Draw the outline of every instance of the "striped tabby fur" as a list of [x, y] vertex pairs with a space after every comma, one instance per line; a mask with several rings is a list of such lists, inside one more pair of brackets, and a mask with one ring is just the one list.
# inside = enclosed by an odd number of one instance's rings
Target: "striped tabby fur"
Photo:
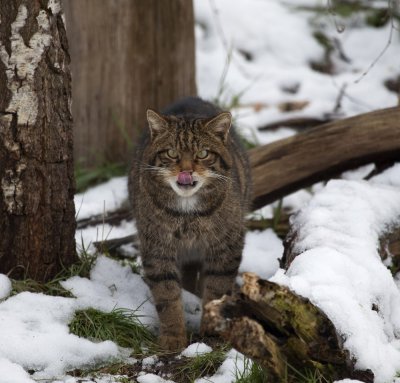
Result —
[[[133, 205], [140, 241], [141, 252], [146, 281], [151, 289], [160, 321], [160, 345], [169, 350], [183, 349], [187, 341], [181, 298], [181, 287], [202, 296], [204, 304], [231, 291], [241, 259], [244, 239], [244, 217], [248, 209], [250, 194], [250, 179], [248, 162], [245, 152], [231, 127], [231, 116], [228, 112], [222, 113], [213, 105], [198, 98], [186, 98], [166, 109], [162, 115], [150, 110], [147, 114], [149, 127], [139, 148], [129, 178], [130, 199]], [[177, 182], [187, 176], [193, 184], [183, 185]]]

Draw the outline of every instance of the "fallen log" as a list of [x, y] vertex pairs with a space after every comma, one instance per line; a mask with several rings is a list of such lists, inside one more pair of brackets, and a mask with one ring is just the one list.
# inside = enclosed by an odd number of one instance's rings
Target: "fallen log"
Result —
[[139, 239], [137, 234], [132, 234], [134, 235], [129, 235], [124, 237], [112, 239], [93, 242], [93, 246], [99, 251], [102, 253], [112, 253], [112, 254], [117, 252], [117, 249], [123, 245], [132, 244], [136, 248], [138, 248]]
[[290, 128], [301, 131], [307, 129], [327, 123], [332, 121], [333, 119], [329, 117], [322, 118], [312, 117], [296, 117], [269, 123], [258, 128], [259, 131], [272, 131], [282, 127]]
[[400, 129], [399, 125], [400, 115], [400, 107], [384, 109], [333, 122], [307, 130], [297, 135], [263, 146], [252, 149], [249, 153], [253, 182], [253, 208], [257, 209], [299, 189], [307, 187], [317, 182], [330, 179], [334, 175], [368, 163], [393, 160], [400, 160]]
[[342, 346], [342, 340], [336, 333], [335, 327], [322, 311], [312, 305], [308, 299], [302, 298], [292, 292], [287, 288], [271, 282], [261, 279], [253, 273], [243, 273], [243, 286], [233, 296], [225, 296], [221, 299], [212, 301], [206, 305], [205, 314], [206, 331], [217, 332], [235, 348], [260, 364], [265, 370], [270, 382], [295, 382], [299, 380], [301, 374], [313, 373], [317, 371], [328, 381], [349, 377], [367, 382], [373, 382], [373, 375], [370, 370], [363, 371], [355, 370], [353, 361], [346, 350]]
[[132, 209], [130, 209], [129, 204], [125, 203], [124, 206], [117, 210], [110, 212], [106, 212], [103, 214], [92, 216], [85, 218], [77, 220], [77, 230], [82, 229], [89, 226], [95, 226], [105, 224], [113, 225], [117, 225], [121, 223], [121, 221], [126, 220], [130, 220], [133, 218]]

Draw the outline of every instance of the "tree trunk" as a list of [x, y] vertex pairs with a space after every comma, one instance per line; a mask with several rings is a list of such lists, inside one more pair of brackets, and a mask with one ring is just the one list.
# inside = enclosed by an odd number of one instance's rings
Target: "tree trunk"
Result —
[[0, 0], [0, 206], [0, 272], [6, 273], [15, 278], [29, 277], [41, 281], [47, 280], [75, 260], [75, 219], [72, 141], [71, 92], [68, 47], [66, 35], [58, 1], [49, 1], [51, 8], [47, 6], [47, 1], [17, 0]]
[[184, 96], [195, 95], [194, 21], [192, 1], [186, 0], [163, 1], [153, 0], [64, 0], [67, 20], [67, 31], [71, 47], [73, 87], [73, 111], [75, 130], [75, 158], [86, 166], [95, 166], [105, 161], [114, 162], [126, 162], [130, 152], [130, 143], [134, 142], [145, 123], [145, 113], [147, 108], [160, 109], [176, 99]]

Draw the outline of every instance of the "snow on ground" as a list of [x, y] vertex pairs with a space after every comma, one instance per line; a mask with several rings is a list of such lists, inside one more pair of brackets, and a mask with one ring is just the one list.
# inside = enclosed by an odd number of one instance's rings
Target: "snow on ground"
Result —
[[29, 375], [19, 364], [13, 363], [7, 359], [4, 358], [0, 358], [0, 381], [6, 383], [32, 383], [34, 382]]
[[63, 374], [67, 371], [77, 368], [91, 368], [102, 362], [116, 360], [126, 355], [118, 349], [117, 345], [110, 341], [94, 343], [86, 339], [77, 337], [69, 332], [68, 325], [75, 311], [84, 306], [77, 306], [75, 299], [36, 294], [25, 292], [9, 298], [0, 304], [0, 360], [0, 382], [8, 382], [8, 369], [12, 368], [19, 371], [16, 365], [23, 367], [26, 371], [30, 370], [37, 371], [31, 378], [36, 379], [47, 379], [56, 377]]
[[7, 298], [10, 294], [11, 293], [12, 285], [10, 280], [6, 275], [0, 274], [0, 301], [3, 299]]
[[[330, 15], [326, 7], [328, 2], [315, 0], [307, 1], [301, 0], [271, 1], [255, 0], [249, 1], [239, 0], [233, 5], [231, 0], [195, 0], [197, 54], [196, 58], [198, 91], [201, 96], [212, 99], [219, 95], [219, 99], [228, 104], [237, 96], [240, 104], [236, 114], [241, 125], [249, 127], [260, 126], [270, 122], [296, 116], [309, 116], [320, 117], [338, 112], [348, 116], [398, 104], [397, 95], [385, 88], [384, 81], [399, 75], [398, 58], [400, 54], [400, 34], [391, 30], [390, 23], [382, 28], [368, 28], [359, 12], [343, 20], [337, 15]], [[324, 48], [313, 35], [315, 31], [321, 32], [335, 45], [340, 47], [346, 59], [340, 58], [340, 49], [335, 47], [332, 56], [334, 74], [321, 73], [312, 69], [310, 63], [323, 61]], [[287, 101], [308, 103], [303, 109], [285, 113], [280, 110], [279, 105]], [[338, 96], [343, 86], [346, 90], [339, 110], [335, 111]], [[388, 43], [392, 31], [392, 42], [379, 60], [370, 68]], [[304, 6], [326, 8], [319, 13], [305, 10]], [[253, 130], [250, 135], [257, 137], [259, 142], [264, 143], [263, 134]], [[229, 66], [224, 80], [224, 73], [228, 56]], [[342, 33], [338, 33], [338, 24], [345, 27]]]
[[[396, 105], [398, 98], [384, 87], [384, 81], [399, 75], [398, 62], [400, 55], [399, 33], [393, 33], [391, 45], [362, 79], [358, 81], [382, 51], [389, 38], [390, 25], [383, 28], [367, 28], [358, 14], [344, 20], [324, 12], [317, 14], [299, 6], [327, 6], [323, 0], [195, 0], [197, 83], [200, 96], [228, 105], [235, 99], [238, 103], [233, 111], [238, 124], [247, 137], [259, 143], [267, 143], [295, 134], [294, 130], [284, 126], [275, 130], [262, 133], [253, 128], [275, 121], [300, 116], [321, 118], [338, 113], [345, 116]], [[345, 345], [357, 358], [359, 368], [373, 368], [378, 382], [391, 381], [396, 371], [400, 371], [400, 319], [399, 291], [377, 254], [377, 236], [399, 212], [400, 164], [366, 182], [356, 181], [370, 172], [370, 166], [343, 175], [348, 181], [333, 181], [324, 189], [322, 184], [314, 186], [311, 191], [300, 191], [284, 199], [284, 206], [294, 211], [307, 205], [293, 222], [302, 234], [297, 251], [302, 253], [293, 263], [287, 275], [278, 269], [278, 259], [282, 254], [282, 243], [272, 230], [247, 233], [241, 271], [255, 271], [263, 277], [288, 285], [298, 293], [307, 296], [327, 313], [346, 339]], [[0, 274], [0, 383], [28, 383], [37, 382], [78, 383], [77, 379], [64, 374], [69, 370], [126, 357], [128, 352], [109, 341], [96, 343], [69, 334], [68, 325], [76, 310], [93, 307], [107, 312], [118, 307], [136, 309], [144, 322], [157, 332], [158, 321], [149, 291], [141, 277], [115, 260], [100, 256], [88, 278], [73, 277], [62, 284], [74, 294], [75, 298], [52, 297], [41, 294], [23, 293], [10, 297], [10, 280]], [[126, 177], [120, 177], [75, 196], [77, 218], [81, 219], [117, 209], [127, 202]], [[129, 235], [136, 230], [133, 222], [124, 222], [117, 226], [101, 225], [78, 230], [76, 236], [77, 244], [93, 252], [92, 242]], [[251, 363], [232, 349], [214, 376], [196, 380], [200, 382], [229, 383]], [[310, 62], [320, 62], [324, 56], [324, 49], [313, 36], [315, 31], [321, 31], [332, 41], [336, 38], [348, 61], [341, 59], [337, 48], [332, 55], [333, 75], [312, 70]], [[199, 299], [188, 292], [182, 292], [188, 329], [198, 330], [201, 311]], [[141, 383], [163, 383], [168, 381], [144, 372], [137, 380]], [[207, 345], [194, 344], [188, 347], [186, 353], [209, 350]], [[268, 206], [255, 214], [272, 217], [273, 206]], [[102, 376], [95, 381], [103, 383], [116, 382], [112, 376]], [[339, 110], [334, 110], [342, 87], [345, 91]], [[299, 107], [286, 113], [282, 105], [289, 102]], [[335, 23], [345, 25], [344, 33], [338, 33]], [[379, 308], [379, 312], [372, 310], [372, 304]]]
[[154, 374], [148, 373], [150, 374], [145, 374], [137, 378], [138, 383], [174, 383], [174, 382], [170, 380], [166, 380]]
[[214, 375], [198, 379], [195, 380], [195, 383], [234, 383], [236, 380], [236, 376], [241, 376], [246, 367], [249, 368], [251, 367], [251, 362], [240, 353], [233, 349], [227, 353], [227, 357], [220, 367], [218, 369]]
[[148, 325], [154, 325], [156, 321], [157, 315], [154, 306], [150, 301], [150, 291], [140, 275], [133, 273], [129, 266], [122, 266], [119, 262], [101, 255], [90, 273], [90, 278], [73, 277], [61, 283], [64, 288], [70, 291], [77, 299], [75, 303], [75, 307], [92, 307], [99, 310], [107, 312], [111, 311], [115, 308], [124, 308], [132, 310], [137, 310], [138, 315], [144, 315], [142, 319], [142, 323]]
[[273, 275], [279, 267], [279, 260], [282, 256], [283, 252], [283, 246], [281, 241], [272, 229], [268, 229], [264, 231], [251, 231], [246, 234], [245, 245], [243, 252], [243, 259], [239, 269], [241, 273], [245, 271], [257, 273], [261, 278], [268, 279]]
[[84, 219], [96, 215], [100, 215], [108, 211], [114, 211], [121, 207], [125, 201], [128, 195], [126, 177], [116, 177], [105, 183], [91, 188], [85, 192], [75, 195], [76, 217], [78, 219]]

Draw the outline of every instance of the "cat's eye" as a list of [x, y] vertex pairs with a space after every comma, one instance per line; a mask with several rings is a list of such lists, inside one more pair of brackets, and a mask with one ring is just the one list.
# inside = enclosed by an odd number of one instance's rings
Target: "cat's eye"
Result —
[[178, 153], [177, 151], [173, 149], [171, 149], [167, 150], [167, 152], [168, 157], [169, 157], [173, 159], [179, 158], [178, 157]]
[[202, 150], [198, 152], [197, 152], [196, 156], [198, 156], [196, 157], [200, 159], [204, 159], [208, 156], [209, 152], [206, 150]]

